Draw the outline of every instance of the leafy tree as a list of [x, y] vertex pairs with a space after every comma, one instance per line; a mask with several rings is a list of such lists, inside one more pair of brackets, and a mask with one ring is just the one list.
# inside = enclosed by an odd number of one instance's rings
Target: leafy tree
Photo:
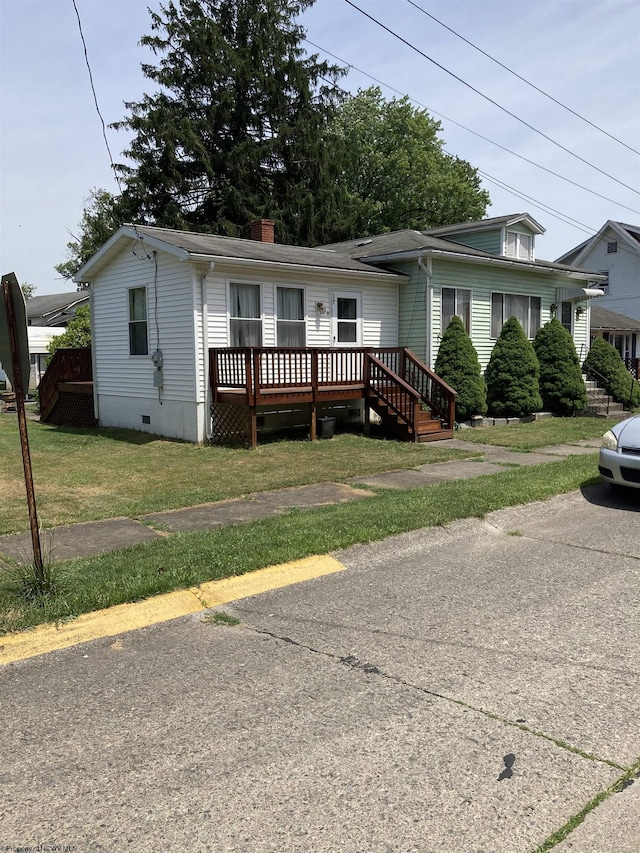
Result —
[[442, 338], [435, 365], [435, 372], [459, 393], [456, 399], [456, 419], [465, 420], [473, 415], [485, 413], [487, 408], [485, 383], [481, 373], [481, 368], [476, 351], [461, 319], [457, 316], [453, 316]]
[[79, 228], [79, 236], [71, 235], [73, 239], [67, 245], [68, 260], [55, 266], [56, 271], [64, 278], [72, 279], [78, 271], [101, 247], [123, 223], [126, 219], [124, 201], [103, 189], [93, 188], [90, 193], [89, 198], [85, 200], [85, 206]]
[[144, 35], [140, 42], [160, 58], [157, 65], [142, 64], [143, 74], [159, 91], [126, 105], [130, 115], [114, 126], [134, 133], [126, 155], [134, 165], [117, 167], [126, 184], [122, 199], [139, 221], [150, 221], [159, 226], [247, 237], [250, 220], [263, 215], [275, 219], [278, 242], [309, 244], [328, 242], [330, 222], [338, 216], [335, 179], [339, 167], [323, 142], [324, 131], [339, 95], [334, 82], [344, 71], [313, 56], [307, 58], [301, 45], [306, 33], [294, 20], [314, 0], [171, 0], [157, 12], [150, 11], [152, 35]]
[[32, 299], [34, 295], [37, 288], [37, 286], [31, 283], [27, 282], [23, 282], [20, 286], [25, 299], [26, 300]]
[[585, 408], [587, 403], [586, 389], [579, 360], [571, 334], [562, 325], [558, 319], [554, 318], [539, 329], [533, 344], [540, 366], [540, 391], [544, 408], [555, 413], [569, 415]]
[[515, 317], [511, 317], [504, 324], [494, 348], [486, 372], [488, 412], [497, 417], [520, 417], [528, 415], [543, 408], [539, 390], [539, 381], [540, 367], [532, 343], [528, 340], [519, 322]]
[[597, 338], [592, 344], [585, 362], [585, 369], [588, 375], [591, 369], [601, 376], [593, 374], [596, 381], [600, 382], [600, 376], [604, 378], [605, 389], [616, 401], [632, 408], [640, 407], [640, 383], [634, 382], [626, 368], [618, 351], [613, 345], [601, 338]]
[[329, 146], [340, 143], [336, 156], [342, 163], [341, 184], [346, 195], [349, 238], [408, 228], [421, 229], [482, 218], [489, 202], [489, 194], [480, 188], [480, 176], [468, 162], [444, 153], [442, 140], [437, 137], [442, 125], [424, 110], [413, 107], [407, 97], [386, 101], [378, 87], [371, 87], [346, 100], [338, 107], [336, 117], [330, 128]]
[[69, 322], [64, 332], [60, 335], [54, 338], [48, 345], [48, 351], [52, 356], [56, 350], [62, 348], [81, 348], [91, 346], [90, 309], [88, 305], [84, 305], [77, 308], [74, 316]]

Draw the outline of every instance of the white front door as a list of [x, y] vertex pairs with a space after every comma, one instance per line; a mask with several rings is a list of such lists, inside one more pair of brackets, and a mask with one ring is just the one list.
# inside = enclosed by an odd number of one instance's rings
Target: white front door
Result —
[[331, 321], [332, 347], [362, 347], [362, 296], [361, 292], [339, 291], [332, 291], [332, 310]]

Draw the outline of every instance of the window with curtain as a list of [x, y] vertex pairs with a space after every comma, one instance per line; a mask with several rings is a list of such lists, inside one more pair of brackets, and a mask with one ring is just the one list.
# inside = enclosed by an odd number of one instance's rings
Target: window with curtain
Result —
[[443, 287], [441, 291], [441, 332], [444, 333], [454, 315], [457, 315], [462, 320], [466, 333], [471, 335], [471, 290], [463, 289], [445, 288]]
[[230, 347], [262, 347], [261, 293], [259, 284], [230, 283]]
[[128, 290], [129, 335], [129, 341], [130, 355], [148, 355], [148, 337], [147, 322], [146, 289], [144, 286], [139, 288], [132, 288]]
[[300, 288], [277, 287], [277, 347], [304, 347], [306, 343], [306, 327], [304, 311], [304, 291]]
[[492, 293], [491, 300], [491, 338], [498, 338], [505, 321], [513, 316], [519, 321], [528, 338], [533, 339], [541, 325], [541, 298], [517, 294], [497, 293]]

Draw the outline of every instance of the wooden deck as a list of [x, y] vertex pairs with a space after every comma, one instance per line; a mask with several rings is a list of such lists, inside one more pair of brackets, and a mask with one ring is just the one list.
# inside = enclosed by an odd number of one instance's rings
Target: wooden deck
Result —
[[229, 439], [244, 440], [254, 448], [257, 444], [257, 419], [260, 408], [267, 406], [274, 410], [297, 404], [309, 405], [310, 438], [315, 441], [317, 434], [317, 410], [321, 404], [360, 399], [365, 400], [365, 431], [368, 427], [369, 408], [375, 410], [400, 439], [412, 441], [427, 441], [452, 437], [455, 417], [455, 392], [405, 348], [364, 349], [264, 348], [210, 349], [210, 377], [212, 393], [212, 423], [214, 440], [222, 442]]
[[52, 424], [88, 428], [96, 425], [93, 401], [92, 365], [90, 348], [61, 348], [55, 352], [39, 385], [39, 393], [41, 421]]

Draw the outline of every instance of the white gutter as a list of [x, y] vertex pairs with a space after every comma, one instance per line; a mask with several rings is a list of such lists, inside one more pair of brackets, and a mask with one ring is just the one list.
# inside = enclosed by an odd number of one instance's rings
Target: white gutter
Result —
[[93, 384], [93, 393], [94, 415], [99, 424], [99, 411], [98, 396], [97, 373], [96, 350], [95, 343], [96, 339], [95, 335], [94, 314], [94, 299], [93, 284], [88, 284], [89, 296], [90, 318], [91, 344], [91, 353]]
[[203, 368], [205, 419], [205, 436], [208, 441], [211, 437], [210, 398], [209, 359], [208, 352], [209, 348], [208, 325], [207, 280], [208, 275], [212, 272], [215, 266], [215, 261], [209, 261], [209, 268], [200, 278], [202, 300], [203, 344]]
[[418, 267], [424, 271], [427, 277], [426, 290], [425, 320], [426, 328], [426, 348], [425, 357], [427, 367], [431, 368], [432, 364], [433, 348], [432, 344], [433, 340], [432, 318], [433, 316], [433, 291], [432, 268], [432, 258], [428, 255], [426, 267], [423, 261], [423, 255], [418, 256]]
[[364, 262], [372, 264], [417, 259], [418, 257], [441, 256], [453, 261], [468, 263], [476, 263], [522, 269], [542, 273], [562, 275], [571, 278], [589, 281], [606, 280], [606, 276], [595, 273], [565, 270], [552, 267], [545, 267], [538, 264], [519, 261], [513, 261], [506, 258], [477, 256], [464, 253], [456, 253], [438, 249], [424, 249], [419, 252], [414, 249], [403, 252], [373, 256], [368, 256]]

